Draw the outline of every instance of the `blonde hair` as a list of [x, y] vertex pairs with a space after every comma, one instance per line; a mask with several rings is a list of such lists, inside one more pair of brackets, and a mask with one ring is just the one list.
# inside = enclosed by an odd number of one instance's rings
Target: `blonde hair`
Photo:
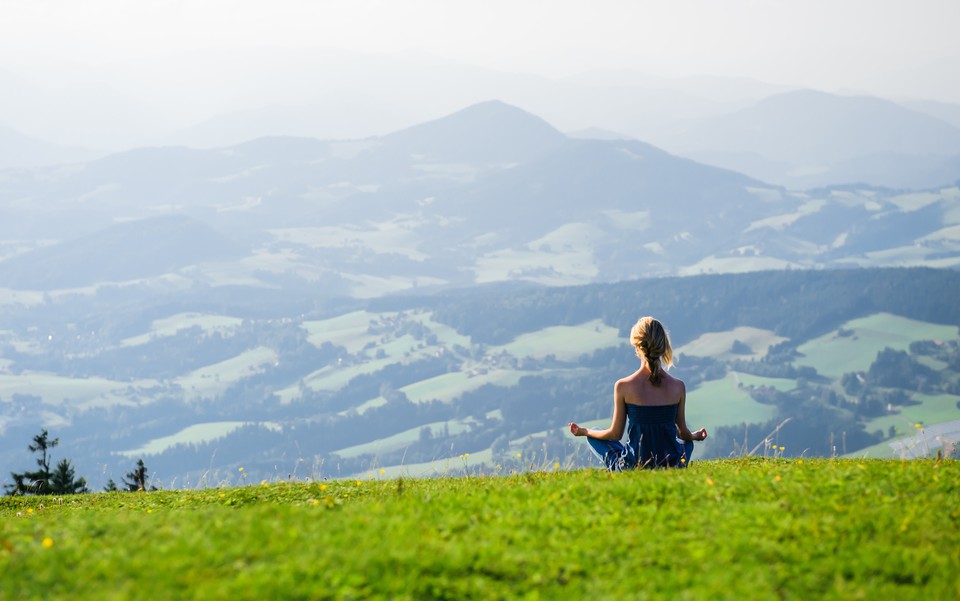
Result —
[[662, 370], [669, 369], [673, 364], [673, 354], [669, 334], [660, 322], [652, 317], [646, 316], [639, 319], [631, 329], [631, 341], [638, 357], [642, 359], [650, 368], [650, 382], [656, 386], [660, 383]]

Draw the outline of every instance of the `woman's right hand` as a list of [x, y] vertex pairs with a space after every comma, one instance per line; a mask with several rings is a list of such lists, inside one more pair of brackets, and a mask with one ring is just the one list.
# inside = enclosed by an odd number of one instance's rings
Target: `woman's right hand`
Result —
[[694, 435], [695, 440], [700, 441], [704, 441], [707, 437], [707, 431], [705, 428], [701, 428], [701, 429], [693, 433]]
[[579, 426], [575, 423], [570, 422], [568, 425], [571, 433], [575, 436], [586, 436], [586, 428]]

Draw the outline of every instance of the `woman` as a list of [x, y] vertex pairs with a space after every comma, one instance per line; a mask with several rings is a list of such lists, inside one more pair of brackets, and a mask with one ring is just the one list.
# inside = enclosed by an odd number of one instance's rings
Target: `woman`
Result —
[[[649, 316], [639, 319], [631, 331], [631, 341], [642, 364], [635, 373], [616, 382], [614, 390], [614, 408], [611, 426], [604, 430], [587, 429], [574, 423], [568, 425], [573, 436], [586, 436], [591, 447], [610, 471], [618, 471], [628, 468], [685, 467], [690, 463], [694, 441], [704, 441], [707, 436], [706, 428], [691, 433], [685, 422], [685, 386], [682, 380], [670, 376], [666, 371], [673, 363], [673, 353], [668, 334], [659, 321]], [[628, 436], [626, 447], [620, 442], [626, 425]]]

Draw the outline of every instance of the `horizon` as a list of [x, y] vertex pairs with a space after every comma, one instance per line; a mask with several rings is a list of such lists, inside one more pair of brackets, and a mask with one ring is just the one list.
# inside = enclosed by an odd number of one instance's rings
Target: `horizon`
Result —
[[[720, 4], [702, 1], [666, 5], [604, 0], [586, 10], [570, 2], [443, 2], [424, 0], [396, 4], [373, 1], [311, 3], [289, 0], [264, 5], [254, 2], [156, 0], [132, 7], [116, 0], [92, 0], [78, 4], [57, 0], [39, 5], [31, 3], [7, 7], [0, 29], [0, 90], [6, 88], [6, 100], [0, 101], [0, 126], [60, 144], [119, 150], [176, 134], [220, 117], [272, 107], [306, 111], [322, 107], [343, 120], [370, 114], [366, 128], [351, 124], [354, 138], [384, 133], [443, 115], [489, 97], [462, 101], [441, 76], [454, 68], [484, 80], [501, 76], [489, 89], [519, 75], [534, 79], [537, 86], [592, 81], [675, 89], [691, 95], [689, 84], [699, 80], [698, 94], [721, 94], [723, 83], [732, 80], [763, 90], [807, 88], [842, 95], [869, 95], [894, 100], [927, 100], [960, 105], [960, 80], [948, 75], [960, 71], [960, 46], [952, 42], [952, 24], [960, 21], [960, 4], [943, 0], [929, 0], [921, 6], [900, 0], [846, 2], [839, 6], [824, 1], [759, 4], [745, 0]], [[380, 99], [403, 84], [414, 86], [425, 104], [419, 112], [400, 106], [391, 111]], [[389, 81], [391, 69], [422, 76], [417, 82]], [[59, 99], [66, 97], [76, 104], [73, 116], [65, 115]], [[310, 81], [309, 73], [319, 73], [325, 82]]]

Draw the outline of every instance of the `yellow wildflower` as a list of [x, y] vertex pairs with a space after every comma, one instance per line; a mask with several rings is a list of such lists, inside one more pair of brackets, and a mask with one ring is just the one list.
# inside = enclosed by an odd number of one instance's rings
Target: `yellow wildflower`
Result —
[[53, 539], [49, 537], [45, 537], [42, 542], [43, 547], [48, 549], [53, 547]]

